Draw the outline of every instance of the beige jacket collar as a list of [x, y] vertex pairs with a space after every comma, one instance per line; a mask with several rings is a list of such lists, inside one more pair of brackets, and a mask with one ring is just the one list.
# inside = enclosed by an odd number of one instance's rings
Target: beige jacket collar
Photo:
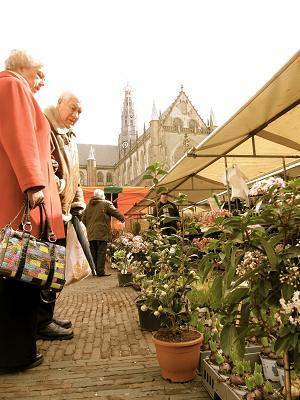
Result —
[[62, 135], [67, 134], [76, 136], [75, 132], [72, 130], [64, 126], [61, 120], [57, 110], [55, 106], [50, 106], [44, 110], [44, 113], [52, 125], [56, 132], [60, 135]]

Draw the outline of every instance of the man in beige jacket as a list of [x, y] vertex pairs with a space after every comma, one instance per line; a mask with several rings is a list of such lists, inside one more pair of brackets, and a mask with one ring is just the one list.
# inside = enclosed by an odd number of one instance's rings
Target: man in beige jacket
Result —
[[73, 94], [69, 92], [65, 92], [59, 97], [57, 105], [47, 108], [44, 112], [50, 124], [51, 130], [51, 144], [52, 156], [56, 170], [55, 174], [58, 179], [58, 187], [60, 194], [64, 221], [70, 221], [75, 211], [81, 213], [85, 208], [85, 204], [82, 189], [80, 185], [79, 160], [76, 139], [76, 134], [72, 128], [77, 122], [82, 111], [79, 99]]
[[[59, 98], [56, 106], [52, 106], [43, 111], [48, 120], [51, 130], [51, 148], [52, 160], [62, 207], [63, 219], [66, 223], [71, 220], [73, 215], [79, 215], [85, 208], [83, 193], [80, 182], [78, 151], [76, 141], [76, 136], [72, 128], [78, 120], [81, 112], [81, 105], [79, 99], [73, 94], [69, 92], [65, 92]], [[45, 340], [66, 340], [73, 338], [73, 332], [71, 328], [71, 321], [67, 320], [58, 320], [53, 318], [55, 303], [55, 294], [45, 292], [43, 295], [49, 303], [40, 302], [38, 314], [38, 337]], [[65, 240], [59, 244], [66, 245]]]

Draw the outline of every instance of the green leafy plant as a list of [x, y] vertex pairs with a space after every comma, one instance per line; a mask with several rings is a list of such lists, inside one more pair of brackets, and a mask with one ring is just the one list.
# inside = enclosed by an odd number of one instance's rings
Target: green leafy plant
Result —
[[138, 221], [134, 221], [132, 224], [132, 231], [133, 235], [139, 235], [139, 234], [141, 231], [141, 225]]
[[288, 182], [285, 187], [274, 186], [261, 198], [254, 208], [241, 215], [219, 219], [216, 228], [212, 227], [210, 231], [219, 230], [219, 237], [214, 241], [214, 245], [203, 256], [199, 265], [204, 280], [211, 274], [215, 275], [213, 287], [215, 302], [213, 307], [221, 316], [221, 322], [223, 326], [220, 339], [221, 347], [226, 354], [236, 354], [242, 359], [245, 343], [245, 337], [254, 335], [260, 337], [267, 335], [275, 339], [274, 348], [276, 352], [290, 352], [295, 369], [300, 369], [300, 354], [299, 350], [300, 336], [299, 300], [300, 271], [299, 267], [300, 251], [299, 241], [300, 233], [300, 179]]
[[[199, 280], [198, 274], [195, 271], [197, 266], [198, 256], [195, 252], [195, 249], [189, 240], [185, 239], [183, 233], [179, 234], [175, 233], [169, 236], [165, 236], [160, 221], [165, 223], [179, 219], [176, 217], [162, 216], [162, 218], [149, 216], [150, 226], [148, 233], [154, 238], [155, 250], [147, 256], [146, 265], [152, 266], [153, 275], [149, 278], [148, 276], [141, 280], [141, 293], [139, 298], [143, 303], [141, 310], [151, 309], [155, 316], [161, 316], [165, 326], [168, 330], [173, 338], [180, 337], [182, 331], [181, 327], [189, 325], [192, 314], [191, 306], [188, 294], [191, 290], [195, 282]], [[160, 176], [166, 172], [162, 169], [159, 163], [155, 163], [147, 168], [145, 179], [151, 179], [154, 185], [157, 185]], [[174, 200], [178, 204], [182, 204], [185, 200], [185, 196], [180, 196]], [[166, 191], [166, 188], [161, 188], [155, 189], [157, 196], [161, 193]], [[157, 203], [153, 206], [157, 208]]]

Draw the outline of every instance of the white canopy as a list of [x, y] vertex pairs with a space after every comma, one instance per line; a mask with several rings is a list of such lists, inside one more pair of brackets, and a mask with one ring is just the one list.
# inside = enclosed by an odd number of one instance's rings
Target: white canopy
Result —
[[[255, 180], [269, 173], [274, 173], [280, 170], [288, 170], [294, 165], [298, 164], [298, 172], [292, 174], [299, 174], [300, 144], [300, 54], [299, 51], [289, 61], [271, 80], [225, 123], [210, 134], [206, 139], [177, 162], [159, 182], [158, 187], [164, 186], [172, 196], [176, 196], [179, 192], [187, 194], [189, 202], [197, 202], [207, 198], [213, 193], [219, 193], [227, 189], [223, 182], [226, 166], [230, 167], [236, 163], [249, 182]], [[156, 195], [153, 187], [147, 196], [135, 206], [135, 210], [143, 208], [151, 203], [146, 199], [153, 199]]]

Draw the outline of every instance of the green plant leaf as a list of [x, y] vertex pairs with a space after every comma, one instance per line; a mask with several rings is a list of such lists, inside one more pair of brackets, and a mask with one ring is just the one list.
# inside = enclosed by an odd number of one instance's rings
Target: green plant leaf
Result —
[[221, 232], [221, 229], [217, 227], [213, 227], [209, 229], [204, 233], [204, 235], [205, 237], [210, 235], [211, 234], [219, 232]]
[[160, 194], [162, 192], [167, 192], [168, 191], [166, 187], [162, 186], [160, 186], [157, 190], [157, 194]]
[[272, 268], [276, 268], [278, 262], [278, 258], [272, 246], [266, 239], [262, 238], [260, 240], [262, 245], [264, 248], [269, 261]]
[[291, 285], [284, 283], [282, 286], [282, 292], [283, 298], [287, 301], [291, 299], [294, 293], [294, 289]]
[[211, 297], [212, 306], [219, 307], [220, 307], [222, 303], [223, 291], [223, 277], [221, 276], [216, 276], [214, 280], [210, 290], [209, 292]]
[[153, 176], [149, 174], [145, 174], [147, 175], [143, 175], [143, 179], [146, 179], [144, 180], [148, 179], [152, 180], [153, 178]]
[[169, 172], [164, 170], [160, 168], [159, 168], [157, 172], [158, 175], [165, 175]]
[[235, 249], [233, 249], [231, 253], [230, 259], [230, 263], [228, 264], [228, 268], [226, 276], [226, 289], [228, 289], [231, 285], [233, 279], [235, 275], [236, 269], [236, 265], [238, 264], [239, 260], [242, 257], [236, 257], [237, 250]]
[[162, 218], [164, 224], [166, 224], [170, 222], [177, 221], [179, 220], [179, 217], [169, 217], [167, 216]]
[[149, 165], [146, 170], [148, 173], [148, 171], [151, 172], [155, 173], [156, 171], [156, 167], [153, 163], [152, 165]]
[[278, 352], [285, 351], [289, 350], [289, 336], [285, 336], [283, 337], [279, 337], [276, 341], [274, 347], [275, 352]]
[[294, 361], [294, 370], [297, 372], [295, 373], [299, 373], [300, 371], [300, 352], [297, 354], [295, 354]]
[[248, 303], [243, 303], [241, 309], [240, 326], [245, 327], [247, 327], [249, 323], [250, 311], [250, 304]]
[[225, 304], [228, 305], [232, 305], [240, 303], [248, 294], [249, 292], [249, 288], [245, 287], [241, 287], [243, 288], [238, 288], [233, 290], [225, 296], [224, 301]]
[[233, 356], [233, 354], [236, 358], [241, 359], [243, 355], [243, 352], [241, 344], [244, 340], [239, 340], [237, 328], [232, 324], [228, 324], [223, 326], [223, 328], [220, 335], [220, 344], [223, 351], [226, 355]]

